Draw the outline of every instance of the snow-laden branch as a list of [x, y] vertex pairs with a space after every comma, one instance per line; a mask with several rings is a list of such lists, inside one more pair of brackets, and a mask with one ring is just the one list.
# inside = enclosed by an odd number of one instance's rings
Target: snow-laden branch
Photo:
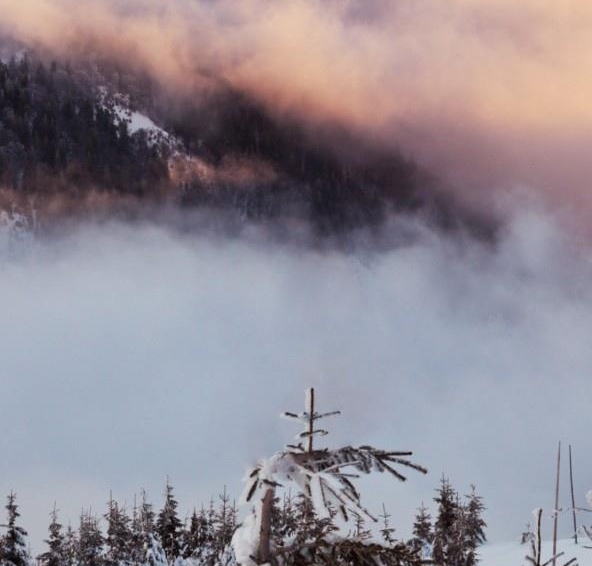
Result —
[[[246, 553], [256, 565], [271, 561], [270, 534], [271, 508], [276, 487], [294, 487], [308, 499], [317, 515], [322, 518], [329, 518], [337, 512], [347, 521], [351, 515], [358, 517], [362, 515], [377, 520], [360, 502], [360, 495], [353, 482], [363, 474], [375, 472], [386, 472], [401, 481], [405, 481], [404, 469], [409, 469], [427, 474], [427, 469], [409, 460], [413, 452], [378, 449], [367, 445], [357, 447], [347, 446], [335, 449], [314, 449], [313, 438], [328, 433], [323, 429], [315, 429], [315, 420], [339, 414], [339, 411], [316, 413], [314, 406], [314, 389], [307, 390], [305, 411], [301, 413], [287, 412], [282, 415], [304, 425], [304, 429], [296, 438], [308, 440], [306, 449], [302, 444], [292, 445], [268, 458], [262, 460], [247, 474], [242, 499], [244, 503], [254, 502], [253, 515], [245, 525], [242, 532], [236, 534], [236, 541], [240, 541], [241, 556], [245, 556], [244, 549], [253, 550], [253, 555]], [[247, 526], [249, 531], [249, 537], [258, 536], [251, 546], [244, 543]]]

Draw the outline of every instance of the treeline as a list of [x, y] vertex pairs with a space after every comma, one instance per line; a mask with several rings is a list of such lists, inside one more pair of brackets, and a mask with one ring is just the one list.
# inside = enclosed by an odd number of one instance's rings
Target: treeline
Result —
[[[331, 536], [339, 531], [335, 512], [320, 518], [308, 497], [301, 493], [295, 496], [288, 493], [274, 499], [272, 510], [271, 541], [277, 559], [285, 566], [328, 565], [361, 566], [378, 562], [384, 566], [404, 566], [426, 564], [441, 566], [475, 566], [478, 562], [478, 547], [486, 541], [483, 501], [473, 487], [468, 495], [461, 498], [444, 476], [433, 500], [436, 505], [434, 521], [425, 505], [420, 507], [413, 526], [413, 537], [408, 540], [399, 540], [390, 522], [390, 516], [384, 507], [377, 526], [360, 516], [356, 516], [347, 537]], [[231, 546], [232, 537], [238, 525], [236, 506], [224, 489], [217, 502], [212, 501], [183, 520], [179, 517], [178, 506], [171, 484], [167, 482], [163, 508], [157, 512], [143, 491], [139, 499], [130, 509], [110, 499], [105, 513], [101, 517], [83, 511], [77, 528], [60, 524], [57, 509], [52, 512], [46, 541], [47, 549], [36, 557], [37, 566], [234, 566], [236, 562]], [[27, 532], [20, 524], [15, 494], [8, 495], [6, 531], [0, 538], [0, 566], [32, 566], [35, 562], [28, 550]]]
[[92, 76], [82, 68], [55, 61], [47, 63], [30, 55], [24, 55], [18, 60], [13, 57], [7, 62], [0, 62], [0, 184], [21, 193], [82, 192], [92, 189], [141, 195], [154, 190], [168, 175], [166, 159], [161, 150], [141, 131], [130, 135], [127, 122], [119, 117], [113, 107], [103, 103], [97, 93], [99, 88]]
[[229, 156], [238, 156], [247, 162], [268, 164], [273, 174], [238, 183], [224, 182], [211, 186], [197, 178], [189, 181], [183, 200], [184, 204], [234, 208], [253, 219], [287, 216], [301, 216], [307, 219], [322, 233], [331, 233], [345, 229], [380, 224], [392, 210], [411, 212], [428, 208], [428, 187], [434, 182], [415, 163], [396, 152], [364, 142], [346, 128], [333, 126], [313, 131], [296, 120], [274, 116], [262, 105], [243, 93], [229, 88], [220, 88], [202, 102], [200, 107], [181, 105], [176, 115], [168, 116], [168, 129], [180, 138], [191, 152], [216, 167], [224, 165]]
[[33, 559], [28, 549], [27, 532], [19, 523], [18, 507], [14, 492], [8, 496], [5, 532], [0, 538], [0, 565], [5, 566], [32, 566], [36, 562], [38, 566], [155, 566], [182, 565], [184, 560], [190, 558], [202, 566], [213, 566], [228, 562], [230, 540], [236, 526], [236, 508], [224, 489], [217, 503], [212, 500], [208, 506], [197, 509], [185, 520], [180, 519], [172, 486], [167, 482], [164, 505], [157, 513], [143, 491], [138, 503], [130, 509], [112, 500], [108, 502], [107, 511], [101, 517], [85, 511], [81, 514], [78, 529], [60, 523], [57, 510], [53, 510], [46, 540], [47, 550]]
[[486, 524], [483, 518], [484, 505], [481, 497], [476, 492], [475, 487], [471, 486], [470, 493], [461, 498], [446, 477], [442, 477], [434, 499], [437, 507], [434, 521], [427, 508], [422, 504], [417, 513], [413, 527], [413, 537], [410, 543], [419, 550], [425, 559], [432, 560], [434, 564], [444, 566], [475, 566], [478, 561], [477, 548], [486, 541], [485, 529]]

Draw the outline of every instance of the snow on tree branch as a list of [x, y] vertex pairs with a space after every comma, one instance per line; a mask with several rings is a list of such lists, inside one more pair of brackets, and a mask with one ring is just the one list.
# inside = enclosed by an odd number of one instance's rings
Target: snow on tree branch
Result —
[[[304, 424], [304, 430], [297, 438], [307, 438], [308, 444], [306, 448], [301, 444], [292, 445], [268, 458], [260, 461], [247, 475], [242, 500], [246, 503], [259, 500], [254, 509], [254, 516], [248, 522], [249, 532], [258, 538], [252, 548], [258, 547], [251, 556], [257, 564], [270, 562], [269, 536], [271, 515], [270, 510], [276, 488], [294, 486], [311, 502], [315, 512], [321, 517], [328, 517], [338, 511], [346, 521], [350, 515], [358, 516], [364, 515], [376, 521], [375, 517], [361, 505], [360, 496], [352, 480], [373, 472], [386, 472], [401, 481], [407, 480], [400, 468], [406, 468], [427, 474], [427, 469], [409, 460], [413, 452], [378, 449], [367, 445], [357, 447], [347, 446], [335, 449], [314, 449], [313, 444], [314, 437], [327, 434], [325, 430], [314, 429], [315, 420], [339, 414], [341, 412], [316, 413], [314, 406], [314, 389], [307, 390], [305, 411], [301, 413], [285, 412], [283, 416]], [[245, 532], [239, 532], [235, 538], [244, 546]]]

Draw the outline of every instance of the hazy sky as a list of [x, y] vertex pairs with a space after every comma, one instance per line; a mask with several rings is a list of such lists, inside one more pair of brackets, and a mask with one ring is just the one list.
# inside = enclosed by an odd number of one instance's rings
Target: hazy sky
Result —
[[384, 500], [401, 535], [408, 534], [412, 513], [422, 500], [429, 501], [443, 472], [462, 493], [474, 482], [485, 498], [491, 539], [517, 538], [535, 506], [552, 506], [554, 456], [558, 438], [575, 446], [576, 494], [582, 505], [592, 459], [588, 450], [589, 382], [592, 354], [588, 341], [592, 331], [592, 266], [589, 253], [573, 245], [553, 218], [534, 208], [514, 214], [495, 247], [468, 241], [452, 243], [417, 225], [412, 243], [384, 252], [345, 253], [268, 243], [264, 232], [235, 239], [201, 235], [179, 237], [165, 228], [110, 225], [83, 228], [50, 243], [39, 241], [19, 259], [3, 259], [0, 270], [1, 351], [0, 390], [4, 434], [0, 435], [0, 493], [17, 490], [24, 522], [38, 548], [55, 500], [64, 520], [74, 520], [83, 506], [102, 512], [110, 492], [129, 503], [142, 486], [160, 506], [165, 478], [169, 474], [185, 512], [221, 491], [225, 483], [238, 496], [245, 467], [291, 442], [297, 431], [277, 414], [302, 408], [304, 387], [317, 386], [320, 408], [343, 410], [344, 416], [331, 421], [329, 443], [370, 443], [396, 449], [413, 449], [416, 461], [430, 468], [428, 477], [411, 474], [406, 485], [381, 476], [365, 483], [366, 503], [376, 510]]

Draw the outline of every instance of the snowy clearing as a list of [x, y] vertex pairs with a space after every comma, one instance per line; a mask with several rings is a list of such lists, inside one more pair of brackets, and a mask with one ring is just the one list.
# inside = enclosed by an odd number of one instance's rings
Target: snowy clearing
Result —
[[[521, 544], [517, 542], [506, 543], [486, 544], [478, 550], [481, 557], [479, 564], [482, 566], [519, 566], [528, 564], [525, 557], [529, 554], [530, 547], [529, 544]], [[585, 538], [578, 541], [581, 544], [575, 545], [572, 539], [567, 539], [558, 541], [558, 552], [564, 552], [563, 556], [557, 559], [557, 566], [561, 566], [575, 556], [579, 566], [592, 566], [592, 549], [583, 548], [582, 544], [586, 544], [590, 543]], [[543, 560], [545, 561], [552, 557], [552, 541], [543, 541], [542, 546]]]

